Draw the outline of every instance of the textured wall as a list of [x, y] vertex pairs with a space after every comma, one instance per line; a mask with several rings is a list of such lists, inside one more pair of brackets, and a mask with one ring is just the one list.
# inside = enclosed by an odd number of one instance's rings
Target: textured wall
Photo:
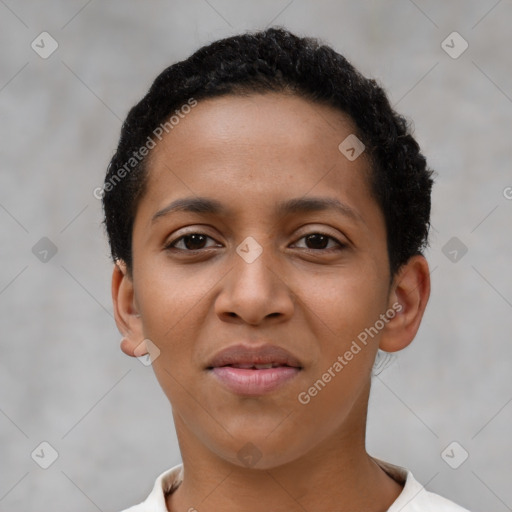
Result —
[[[99, 184], [116, 143], [122, 119], [162, 69], [210, 40], [276, 23], [304, 35], [319, 36], [385, 86], [395, 107], [414, 121], [417, 138], [438, 176], [433, 196], [433, 238], [427, 254], [432, 270], [432, 295], [416, 341], [374, 379], [369, 415], [368, 446], [370, 454], [410, 468], [425, 486], [477, 512], [512, 510], [511, 466], [512, 378], [512, 271], [512, 173], [511, 169], [512, 85], [512, 4], [507, 0], [457, 1], [396, 0], [386, 1], [267, 1], [192, 0], [186, 1], [0, 0], [0, 146], [1, 150], [0, 201], [1, 264], [0, 275], [0, 511], [117, 511], [144, 499], [158, 473], [180, 461], [170, 408], [150, 368], [120, 352], [119, 335], [113, 319], [110, 292], [111, 263], [101, 225], [101, 205], [92, 192]], [[446, 458], [440, 455], [453, 440], [458, 443]], [[51, 462], [54, 449], [59, 456], [47, 470], [38, 466]], [[470, 457], [456, 469], [450, 468], [460, 463], [466, 451]], [[56, 42], [39, 34], [46, 30]]]

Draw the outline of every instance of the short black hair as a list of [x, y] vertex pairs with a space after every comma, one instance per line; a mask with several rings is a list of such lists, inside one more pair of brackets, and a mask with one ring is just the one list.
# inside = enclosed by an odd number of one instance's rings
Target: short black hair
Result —
[[420, 254], [428, 245], [433, 171], [429, 169], [406, 119], [392, 108], [384, 91], [374, 79], [366, 78], [341, 55], [315, 38], [297, 36], [282, 27], [273, 27], [266, 30], [248, 32], [216, 41], [199, 49], [188, 58], [164, 69], [155, 79], [146, 95], [130, 110], [122, 126], [119, 143], [108, 167], [102, 191], [104, 220], [113, 260], [123, 259], [131, 276], [132, 270], [132, 232], [138, 203], [144, 192], [147, 181], [147, 150], [151, 137], [172, 114], [190, 102], [229, 94], [240, 95], [271, 92], [291, 93], [306, 99], [331, 106], [348, 115], [357, 128], [356, 135], [365, 145], [365, 154], [371, 163], [370, 185], [371, 193], [382, 210], [386, 225], [387, 245], [391, 278], [414, 254]]

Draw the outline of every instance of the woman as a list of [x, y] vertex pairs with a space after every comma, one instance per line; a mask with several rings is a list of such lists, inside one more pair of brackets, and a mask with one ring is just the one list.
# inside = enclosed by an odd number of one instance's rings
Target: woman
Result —
[[273, 28], [216, 41], [160, 73], [145, 97], [128, 114], [102, 190], [106, 227], [114, 263], [112, 290], [116, 323], [123, 336], [120, 348], [131, 357], [146, 356], [171, 404], [183, 463], [160, 475], [146, 501], [129, 511], [261, 511], [364, 512], [465, 511], [453, 503], [425, 490], [406, 469], [373, 458], [365, 450], [365, 430], [372, 369], [378, 350], [393, 352], [405, 348], [416, 336], [430, 293], [429, 266], [421, 251], [428, 245], [432, 174], [404, 119], [391, 108], [384, 92], [374, 81], [364, 78], [342, 55], [310, 38], [300, 38], [283, 29]]

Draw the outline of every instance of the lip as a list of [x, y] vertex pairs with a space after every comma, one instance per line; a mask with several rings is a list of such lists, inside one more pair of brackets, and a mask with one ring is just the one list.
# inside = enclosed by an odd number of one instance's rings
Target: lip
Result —
[[[217, 353], [205, 368], [228, 389], [235, 394], [254, 396], [265, 394], [277, 389], [282, 386], [299, 373], [303, 368], [301, 362], [288, 351], [275, 345], [266, 345], [255, 347], [239, 344], [225, 348]], [[273, 367], [260, 369], [254, 368], [247, 368], [248, 365], [269, 365]], [[235, 367], [238, 365], [246, 367]]]
[[258, 347], [250, 346], [242, 344], [238, 344], [227, 347], [216, 354], [207, 365], [207, 369], [231, 365], [262, 364], [273, 364], [298, 368], [302, 368], [301, 362], [289, 352], [283, 348], [275, 345], [262, 345]]
[[211, 370], [212, 374], [224, 385], [232, 392], [236, 394], [251, 396], [258, 396], [275, 390], [283, 385], [298, 374], [301, 370], [295, 367], [282, 366], [268, 369], [247, 369], [235, 368], [228, 365], [223, 367], [216, 367]]

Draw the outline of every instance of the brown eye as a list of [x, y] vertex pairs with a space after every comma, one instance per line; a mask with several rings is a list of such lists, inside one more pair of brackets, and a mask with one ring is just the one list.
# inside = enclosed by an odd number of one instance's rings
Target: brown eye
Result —
[[329, 237], [326, 236], [321, 234], [310, 234], [312, 235], [308, 235], [304, 238], [306, 239], [306, 243], [310, 245], [310, 247], [308, 248], [317, 249], [325, 249], [329, 241]]
[[[315, 250], [322, 250], [327, 251], [332, 249], [337, 250], [344, 248], [345, 244], [342, 243], [333, 237], [322, 233], [312, 233], [301, 237], [300, 241], [301, 240], [305, 239], [306, 249]], [[333, 241], [335, 245], [330, 247], [328, 245], [330, 241]]]
[[[204, 248], [207, 239], [214, 240], [208, 236], [204, 234], [198, 233], [192, 233], [181, 236], [167, 245], [166, 249], [176, 248], [179, 250], [190, 251], [194, 251], [199, 250]], [[178, 243], [182, 243], [182, 247], [177, 247]]]

